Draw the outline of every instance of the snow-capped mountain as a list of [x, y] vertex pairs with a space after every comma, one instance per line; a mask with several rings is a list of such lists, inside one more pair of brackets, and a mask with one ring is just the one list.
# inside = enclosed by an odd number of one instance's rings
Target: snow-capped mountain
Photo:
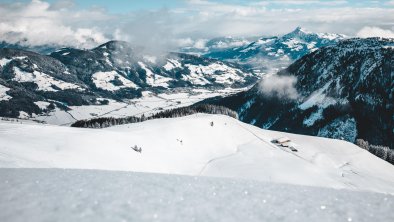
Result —
[[32, 52], [19, 49], [5, 48], [0, 49], [0, 116], [15, 117], [42, 113], [56, 108], [67, 110], [69, 106], [96, 105], [108, 103], [108, 99], [119, 100], [137, 98], [142, 96], [142, 91], [155, 93], [168, 91], [181, 88], [191, 90], [195, 88], [212, 89], [240, 88], [252, 84], [257, 80], [257, 76], [235, 64], [179, 53], [172, 53], [159, 57], [139, 54], [138, 48], [134, 48], [125, 42], [111, 41], [92, 49], [85, 50], [70, 48], [63, 48], [47, 56]]
[[263, 128], [342, 139], [354, 142], [356, 138], [362, 138], [374, 144], [394, 147], [394, 118], [394, 40], [374, 38], [362, 39], [356, 38], [342, 41], [335, 45], [327, 46], [313, 52], [296, 61], [286, 69], [279, 72], [276, 76], [294, 78], [294, 89], [293, 98], [273, 96], [264, 92], [277, 86], [280, 94], [280, 83], [268, 77], [264, 80], [265, 84], [258, 84], [250, 90], [227, 98], [217, 98], [213, 103], [227, 106], [238, 111], [240, 118], [244, 121]]
[[180, 53], [171, 53], [159, 57], [146, 55], [141, 55], [138, 48], [134, 48], [125, 42], [116, 41], [112, 41], [91, 50], [81, 50], [66, 48], [50, 54], [57, 59], [84, 78], [86, 76], [93, 78], [93, 82], [96, 87], [109, 91], [114, 91], [98, 82], [103, 78], [108, 78], [106, 74], [97, 74], [97, 72], [102, 72], [115, 71], [120, 75], [136, 84], [135, 88], [143, 87], [164, 88], [168, 88], [196, 86], [208, 86], [229, 87], [237, 85], [248, 84], [256, 80], [252, 73], [245, 72], [237, 65]]
[[202, 39], [196, 40], [193, 46], [189, 46], [180, 48], [180, 52], [191, 54], [202, 55], [211, 53], [218, 52], [232, 48], [236, 48], [248, 45], [257, 39], [256, 37], [251, 37], [247, 38], [239, 37], [226, 36], [224, 37], [219, 37], [207, 40]]
[[227, 61], [235, 61], [249, 65], [257, 69], [260, 68], [265, 69], [280, 68], [289, 65], [292, 61], [296, 60], [309, 53], [314, 51], [319, 48], [325, 46], [335, 44], [340, 40], [345, 39], [344, 35], [324, 33], [315, 33], [307, 31], [298, 26], [294, 31], [282, 36], [266, 37], [261, 38], [246, 45], [208, 52], [204, 56], [211, 58], [214, 58]]
[[[37, 124], [33, 125], [0, 121], [0, 167], [13, 168], [47, 168], [94, 169], [174, 174], [221, 177], [300, 185], [370, 191], [385, 193], [394, 193], [394, 178], [392, 174], [394, 166], [374, 156], [364, 149], [345, 141], [265, 130], [243, 123], [231, 117], [220, 115], [196, 114], [178, 118], [165, 118], [101, 129], [85, 129]], [[279, 146], [271, 141], [279, 138], [288, 138], [287, 145], [297, 149], [297, 153], [288, 147]]]

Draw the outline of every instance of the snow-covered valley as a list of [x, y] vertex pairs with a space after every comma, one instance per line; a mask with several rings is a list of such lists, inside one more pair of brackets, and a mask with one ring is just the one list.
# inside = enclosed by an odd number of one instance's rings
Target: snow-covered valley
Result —
[[[393, 166], [351, 143], [345, 141], [323, 138], [298, 135], [260, 129], [226, 116], [219, 115], [198, 114], [174, 119], [160, 119], [102, 129], [81, 129], [57, 126], [10, 123], [4, 121], [0, 123], [0, 166], [4, 168], [58, 168], [112, 170], [203, 176], [223, 177], [281, 183], [376, 192], [394, 194], [394, 185]], [[277, 146], [270, 141], [284, 136], [290, 138], [298, 152], [293, 152], [289, 148]], [[140, 147], [142, 152], [135, 152], [134, 146]]]
[[[163, 110], [178, 108], [192, 105], [205, 99], [217, 96], [229, 96], [246, 90], [251, 87], [247, 87], [243, 88], [211, 89], [198, 88], [194, 89], [178, 89], [171, 91], [160, 93], [156, 93], [148, 91], [142, 92], [142, 97], [133, 99], [126, 99], [122, 101], [118, 101], [102, 98], [102, 100], [107, 100], [108, 104], [95, 105], [73, 106], [68, 107], [69, 110], [63, 110], [58, 108], [38, 115], [35, 114], [31, 116], [27, 114], [23, 119], [32, 120], [54, 125], [70, 125], [78, 120], [82, 120], [103, 117], [116, 117], [114, 118], [133, 116], [149, 116]], [[45, 111], [46, 107], [40, 107]], [[45, 103], [43, 100], [41, 103]]]

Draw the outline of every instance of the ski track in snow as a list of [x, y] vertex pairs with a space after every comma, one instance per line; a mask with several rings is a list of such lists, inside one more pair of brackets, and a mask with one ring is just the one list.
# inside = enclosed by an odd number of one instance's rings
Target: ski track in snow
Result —
[[66, 111], [65, 112], [71, 116], [76, 122], [77, 120], [70, 112]]

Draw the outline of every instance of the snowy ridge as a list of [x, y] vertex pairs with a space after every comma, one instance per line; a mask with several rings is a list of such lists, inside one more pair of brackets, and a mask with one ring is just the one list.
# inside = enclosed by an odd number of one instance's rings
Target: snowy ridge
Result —
[[[226, 116], [199, 114], [175, 119], [162, 119], [104, 129], [81, 129], [53, 126], [0, 123], [0, 167], [7, 167], [97, 169], [163, 173], [238, 178], [302, 185], [359, 190], [366, 190], [387, 193], [394, 193], [393, 166], [352, 144], [344, 141], [298, 135], [259, 129]], [[286, 148], [277, 146], [270, 141], [283, 136], [290, 138], [298, 152], [293, 152]], [[136, 146], [143, 148], [141, 153], [134, 151], [131, 147]]]
[[167, 82], [173, 80], [172, 78], [165, 77], [158, 75], [154, 74], [143, 62], [138, 62], [138, 63], [143, 70], [145, 70], [146, 74], [146, 81], [148, 85], [154, 86], [158, 86], [167, 87], [169, 86]]
[[55, 79], [52, 77], [44, 73], [38, 71], [34, 71], [31, 73], [22, 71], [18, 67], [14, 67], [14, 69], [15, 77], [11, 80], [19, 82], [31, 82], [37, 84], [38, 88], [38, 90], [45, 91], [57, 91], [59, 90], [53, 87], [54, 86], [60, 89], [60, 90], [73, 89], [82, 90], [80, 89], [82, 88], [77, 85], [59, 80]]
[[242, 73], [241, 70], [234, 68], [226, 66], [222, 63], [216, 62], [218, 63], [212, 63], [207, 66], [199, 65], [191, 65], [189, 64], [185, 65], [190, 71], [190, 75], [182, 77], [184, 78], [182, 79], [189, 80], [195, 84], [202, 85], [209, 83], [208, 78], [214, 78], [216, 82], [223, 84], [230, 84], [233, 82], [244, 82], [243, 78], [238, 74]]
[[162, 67], [166, 70], [169, 71], [175, 68], [181, 68], [182, 66], [182, 65], [178, 60], [172, 59], [168, 59], [166, 64]]
[[[109, 91], [113, 91], [128, 87], [131, 88], [139, 88], [138, 86], [129, 80], [120, 75], [115, 71], [112, 71], [108, 72], [98, 72], [93, 74], [92, 76], [93, 82], [98, 88], [103, 89]], [[112, 81], [116, 80], [120, 81], [122, 85], [113, 85], [115, 84], [110, 81]]]

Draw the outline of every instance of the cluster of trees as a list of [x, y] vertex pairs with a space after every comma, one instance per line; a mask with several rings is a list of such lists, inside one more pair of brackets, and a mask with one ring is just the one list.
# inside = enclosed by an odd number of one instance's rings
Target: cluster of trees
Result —
[[369, 144], [369, 142], [362, 139], [357, 139], [355, 144], [362, 148], [367, 150], [371, 153], [380, 158], [394, 165], [394, 150], [393, 150], [386, 146], [376, 145]]
[[198, 105], [193, 105], [188, 107], [184, 107], [166, 110], [162, 111], [151, 116], [150, 119], [167, 118], [181, 117], [198, 113], [216, 114], [220, 114], [229, 116], [238, 119], [238, 114], [234, 111], [230, 109], [223, 106], [214, 105], [208, 104], [196, 104]]
[[108, 117], [103, 117], [86, 120], [80, 120], [72, 124], [71, 127], [88, 128], [104, 128], [112, 126], [125, 124], [141, 122], [145, 120], [144, 116], [140, 117], [137, 117], [131, 116], [129, 117], [120, 118]]
[[121, 118], [107, 117], [103, 117], [86, 120], [80, 120], [71, 125], [72, 127], [89, 128], [104, 128], [117, 125], [127, 124], [141, 122], [147, 120], [165, 118], [170, 118], [181, 117], [198, 113], [216, 114], [220, 114], [229, 116], [238, 119], [238, 116], [236, 112], [232, 110], [225, 107], [221, 106], [206, 104], [199, 104], [186, 107], [176, 108], [162, 111], [146, 118], [143, 114], [141, 117], [137, 117], [133, 116]]

